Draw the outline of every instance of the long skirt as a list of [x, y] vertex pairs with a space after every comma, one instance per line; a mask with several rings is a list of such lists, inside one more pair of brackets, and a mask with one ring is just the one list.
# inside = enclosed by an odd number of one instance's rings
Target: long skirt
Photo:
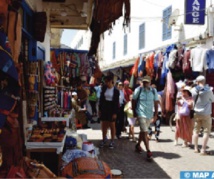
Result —
[[193, 126], [194, 123], [192, 119], [191, 120], [189, 116], [181, 116], [176, 122], [176, 137], [179, 138], [180, 138], [184, 140], [187, 142], [192, 143]]

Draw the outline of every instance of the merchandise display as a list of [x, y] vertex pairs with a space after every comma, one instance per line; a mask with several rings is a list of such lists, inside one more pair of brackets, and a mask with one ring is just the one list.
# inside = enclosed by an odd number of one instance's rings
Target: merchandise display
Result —
[[60, 142], [58, 143], [62, 142], [65, 137], [65, 132], [66, 134], [65, 127], [66, 127], [64, 123], [62, 122], [43, 122], [43, 126], [42, 127], [38, 127], [38, 126], [33, 127], [32, 132], [27, 142]]

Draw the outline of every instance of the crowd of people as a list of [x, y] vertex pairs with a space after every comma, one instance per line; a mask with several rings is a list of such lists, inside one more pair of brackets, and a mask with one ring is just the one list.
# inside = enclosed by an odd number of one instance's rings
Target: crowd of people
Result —
[[[88, 122], [94, 123], [95, 122], [101, 122], [102, 138], [99, 147], [104, 147], [108, 142], [107, 133], [109, 128], [111, 137], [110, 136], [109, 148], [113, 149], [115, 145], [115, 137], [120, 140], [122, 132], [126, 132], [126, 127], [128, 124], [128, 139], [136, 142], [135, 150], [141, 154], [143, 151], [141, 145], [142, 140], [146, 149], [146, 155], [147, 159], [152, 158], [152, 153], [150, 149], [149, 142], [153, 134], [152, 127], [154, 124], [155, 128], [155, 138], [158, 143], [161, 123], [162, 110], [162, 91], [157, 91], [156, 84], [151, 84], [151, 80], [148, 75], [138, 79], [134, 90], [130, 89], [128, 80], [122, 81], [117, 81], [114, 85], [113, 76], [105, 76], [105, 80], [101, 83], [96, 85], [91, 85], [87, 88], [83, 88], [81, 83], [77, 88], [77, 92], [72, 92], [72, 103], [77, 117], [83, 123], [84, 128], [88, 128]], [[196, 79], [193, 86], [189, 86], [184, 83], [180, 86], [177, 86], [176, 113], [175, 118], [176, 124], [175, 141], [174, 143], [177, 147], [179, 138], [183, 140], [183, 144], [182, 147], [186, 147], [190, 145], [194, 145], [194, 152], [203, 155], [209, 154], [206, 149], [212, 125], [212, 120], [211, 116], [212, 112], [212, 104], [214, 101], [214, 97], [211, 86], [210, 88], [206, 83], [205, 77], [200, 75]], [[139, 136], [137, 142], [134, 133], [134, 127], [137, 120], [140, 128]], [[198, 148], [198, 137], [201, 129], [203, 129], [203, 140], [201, 149]], [[87, 99], [91, 107], [91, 114], [87, 111], [86, 104]], [[97, 117], [97, 121], [93, 121], [93, 117]], [[85, 117], [77, 116], [84, 113]]]

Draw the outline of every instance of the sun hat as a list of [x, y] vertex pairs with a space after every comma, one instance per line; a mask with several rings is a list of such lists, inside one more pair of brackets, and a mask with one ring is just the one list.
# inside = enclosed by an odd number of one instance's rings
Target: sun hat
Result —
[[189, 86], [185, 86], [183, 89], [183, 91], [187, 91], [188, 92], [190, 96], [192, 96], [191, 89], [193, 89]]
[[150, 84], [151, 80], [150, 76], [144, 76], [142, 80], [144, 82], [149, 82]]

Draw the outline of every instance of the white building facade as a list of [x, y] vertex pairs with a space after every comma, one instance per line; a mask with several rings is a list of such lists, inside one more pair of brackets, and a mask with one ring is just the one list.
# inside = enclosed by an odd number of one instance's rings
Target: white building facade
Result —
[[[117, 20], [110, 35], [108, 30], [104, 34], [104, 39], [102, 36], [97, 51], [100, 66], [103, 71], [110, 69], [133, 64], [136, 59], [141, 53], [145, 53], [176, 43], [189, 44], [193, 42], [200, 43], [202, 39], [205, 39], [207, 46], [212, 46], [213, 40], [211, 34], [208, 38], [208, 31], [210, 24], [207, 22], [210, 21], [210, 16], [205, 15], [205, 23], [202, 25], [193, 25], [185, 24], [185, 6], [186, 0], [172, 0], [156, 1], [148, 0], [144, 1], [140, 0], [131, 0], [131, 18], [130, 27], [125, 29], [123, 27], [123, 17]], [[77, 34], [74, 41], [71, 44], [71, 48], [75, 48], [82, 37], [83, 41], [77, 49], [88, 50], [90, 46], [90, 38], [87, 38], [92, 35], [89, 30], [87, 31], [82, 31]], [[201, 9], [197, 12], [196, 12], [200, 7], [200, 0], [192, 0], [193, 5], [191, 14], [195, 17], [195, 21], [197, 21], [198, 13]], [[212, 3], [212, 1], [205, 0], [205, 12], [207, 15]]]

